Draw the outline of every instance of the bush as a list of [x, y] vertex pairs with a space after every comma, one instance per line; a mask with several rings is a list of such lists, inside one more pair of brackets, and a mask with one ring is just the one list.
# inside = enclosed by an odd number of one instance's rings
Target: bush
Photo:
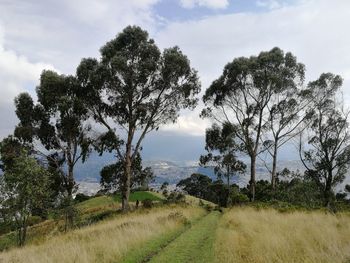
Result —
[[172, 192], [167, 196], [166, 203], [185, 203], [185, 195], [179, 192], [173, 191], [175, 192]]
[[78, 193], [75, 198], [76, 199], [74, 199], [76, 203], [79, 203], [90, 199], [91, 197], [82, 193]]
[[145, 208], [152, 208], [153, 206], [153, 201], [149, 199], [144, 199], [146, 200], [142, 200], [142, 206]]
[[341, 201], [346, 200], [347, 194], [348, 193], [337, 193], [336, 195], [336, 199], [337, 201]]
[[249, 200], [248, 196], [240, 192], [239, 191], [238, 189], [234, 188], [230, 195], [231, 205], [240, 205], [249, 202]]
[[169, 220], [173, 220], [181, 223], [185, 225], [190, 224], [190, 221], [180, 212], [173, 212], [169, 214], [168, 217]]
[[162, 192], [163, 196], [167, 197], [168, 195], [168, 190], [166, 189], [165, 188]]

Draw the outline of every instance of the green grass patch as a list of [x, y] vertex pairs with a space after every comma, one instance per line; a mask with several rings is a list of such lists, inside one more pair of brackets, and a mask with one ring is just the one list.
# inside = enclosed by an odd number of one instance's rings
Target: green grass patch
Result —
[[189, 228], [189, 225], [185, 226], [183, 226], [179, 229], [174, 230], [154, 239], [148, 241], [144, 243], [139, 247], [128, 252], [121, 262], [124, 263], [128, 263], [147, 262], [147, 259], [160, 252], [162, 249], [164, 247], [172, 241], [187, 229]]
[[194, 225], [187, 231], [182, 234], [156, 255], [146, 262], [161, 263], [165, 262], [170, 263], [182, 263], [189, 262], [193, 263], [200, 262], [213, 262], [214, 258], [214, 248], [215, 234], [220, 213], [216, 211], [209, 214], [199, 221], [198, 223]]
[[95, 197], [83, 202], [77, 204], [76, 207], [83, 212], [86, 210], [93, 208], [99, 207], [103, 207], [108, 206], [117, 205], [118, 201], [112, 196], [98, 196], [100, 197]]
[[[83, 211], [85, 210], [92, 209], [98, 207], [114, 206], [118, 206], [121, 202], [121, 198], [120, 194], [116, 194], [118, 195], [108, 196], [101, 196], [89, 199], [89, 200], [77, 204], [77, 208]], [[129, 201], [132, 202], [136, 202], [138, 199], [140, 202], [144, 200], [149, 199], [153, 201], [161, 201], [163, 200], [160, 196], [155, 193], [150, 192], [146, 191], [137, 191], [139, 192], [134, 192], [130, 194]]]

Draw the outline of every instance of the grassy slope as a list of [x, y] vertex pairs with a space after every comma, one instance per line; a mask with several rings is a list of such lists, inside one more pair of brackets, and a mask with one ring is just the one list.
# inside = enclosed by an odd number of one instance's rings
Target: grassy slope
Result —
[[187, 231], [180, 236], [169, 245], [152, 258], [149, 262], [158, 263], [166, 262], [170, 263], [174, 263], [176, 262], [181, 263], [190, 262], [188, 263], [205, 262], [213, 262], [214, 258], [214, 251], [213, 247], [215, 236], [215, 232], [217, 224], [219, 219], [220, 213], [218, 212], [212, 212], [202, 219], [196, 224]]
[[350, 218], [349, 214], [340, 213], [335, 215], [319, 211], [307, 212], [298, 211], [290, 213], [281, 213], [271, 209], [266, 209], [258, 210], [251, 208], [234, 208], [224, 215], [219, 225], [216, 242], [216, 250], [217, 262], [233, 262], [237, 263], [244, 262], [258, 263], [267, 262], [298, 262], [318, 263], [327, 262], [332, 263], [349, 262], [350, 256]]
[[[114, 196], [102, 196], [96, 197], [80, 203], [77, 206], [78, 208], [83, 210], [90, 209], [97, 207], [110, 206], [119, 206], [121, 199], [120, 195], [116, 195]], [[163, 199], [156, 193], [145, 191], [141, 191], [139, 192], [134, 192], [130, 194], [130, 202], [136, 202], [137, 200], [142, 201], [146, 199], [149, 199], [153, 201], [160, 201]]]
[[[248, 207], [229, 209], [221, 218], [218, 212], [212, 212], [205, 217], [206, 212], [197, 206], [200, 201], [190, 197], [192, 205], [187, 207], [177, 206], [164, 206], [146, 210], [141, 209], [129, 214], [121, 214], [87, 227], [54, 237], [49, 236], [46, 241], [42, 238], [21, 249], [15, 249], [0, 254], [0, 262], [63, 262], [136, 262], [238, 262], [258, 263], [269, 262], [335, 262], [350, 262], [350, 213], [329, 214], [322, 211], [298, 211], [282, 213], [272, 209], [256, 209]], [[93, 210], [106, 209], [112, 204], [118, 205], [118, 197], [100, 197], [89, 200], [78, 205], [82, 211], [89, 213]], [[42, 225], [33, 227], [43, 236], [46, 228]], [[149, 198], [148, 193], [139, 193], [135, 198]], [[49, 226], [53, 223], [48, 220], [45, 224]], [[153, 200], [158, 200], [159, 196], [155, 196]]]
[[[206, 213], [203, 209], [192, 207], [166, 206], [151, 209], [151, 213], [149, 210], [140, 210], [129, 214], [121, 215], [112, 219], [106, 220], [86, 228], [78, 229], [51, 239], [46, 242], [39, 245], [29, 245], [21, 249], [15, 249], [0, 254], [0, 261], [9, 262], [24, 262], [29, 263], [58, 262], [62, 263], [71, 262], [119, 262], [126, 256], [128, 251], [134, 251], [150, 241], [159, 238], [184, 227], [184, 222], [181, 218], [187, 218], [189, 221], [202, 216]], [[172, 216], [176, 213], [182, 216]]]
[[[96, 222], [97, 221], [106, 216], [113, 214], [120, 206], [120, 196], [103, 196], [92, 198], [86, 201], [77, 204], [76, 206], [79, 212], [79, 218], [78, 222], [80, 225], [84, 225]], [[60, 233], [60, 231], [63, 227], [63, 221], [47, 220], [28, 229], [27, 243], [33, 243], [37, 244], [46, 240], [46, 236], [52, 236]], [[130, 197], [130, 201], [134, 202], [137, 200], [141, 201], [147, 199], [158, 201], [162, 200], [162, 198], [159, 194], [151, 192], [141, 191], [137, 192], [131, 193]], [[0, 251], [12, 247], [16, 245], [16, 236], [14, 232], [13, 232], [0, 236]]]

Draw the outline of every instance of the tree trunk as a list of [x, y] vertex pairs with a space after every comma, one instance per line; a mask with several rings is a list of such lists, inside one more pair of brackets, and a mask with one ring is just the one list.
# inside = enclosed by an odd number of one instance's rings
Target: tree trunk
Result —
[[74, 175], [73, 171], [74, 167], [72, 163], [69, 163], [68, 166], [68, 176], [67, 180], [68, 178], [67, 192], [68, 198], [71, 198], [72, 200], [73, 196], [74, 182]]
[[21, 246], [19, 247], [24, 246], [26, 238], [26, 234], [27, 230], [26, 220], [24, 218], [22, 223], [21, 221], [21, 225], [18, 228], [18, 245]]
[[276, 186], [277, 172], [277, 150], [278, 152], [277, 143], [278, 141], [276, 140], [274, 145], [273, 154], [272, 170], [271, 175], [271, 185], [273, 190], [275, 190]]
[[128, 211], [129, 209], [129, 201], [130, 191], [131, 165], [131, 159], [130, 155], [127, 154], [125, 160], [125, 168], [123, 184], [122, 191], [122, 210], [124, 211]]
[[131, 172], [132, 160], [131, 156], [132, 146], [132, 140], [133, 134], [132, 129], [129, 128], [128, 138], [127, 141], [126, 148], [125, 161], [124, 174], [122, 190], [122, 210], [124, 211], [128, 211], [129, 209], [129, 198], [130, 194], [131, 176]]
[[228, 168], [227, 170], [227, 174], [228, 172], [227, 177], [227, 182], [228, 192], [226, 206], [228, 207], [230, 206], [232, 202], [231, 203], [230, 191], [231, 193], [230, 188], [230, 172]]
[[251, 165], [250, 170], [251, 174], [250, 183], [250, 201], [253, 202], [255, 201], [255, 195], [256, 177], [256, 156], [254, 155], [252, 156], [251, 157]]
[[328, 177], [326, 181], [325, 189], [324, 194], [324, 206], [328, 208], [330, 208], [331, 204], [332, 192], [332, 188], [331, 186], [333, 177], [332, 175], [332, 171], [327, 172], [329, 173]]

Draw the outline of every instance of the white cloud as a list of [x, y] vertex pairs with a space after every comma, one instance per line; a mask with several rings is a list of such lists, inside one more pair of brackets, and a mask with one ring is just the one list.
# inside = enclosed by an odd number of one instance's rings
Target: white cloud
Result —
[[53, 66], [43, 63], [31, 63], [26, 57], [18, 55], [13, 51], [4, 48], [4, 34], [0, 26], [0, 95], [0, 139], [13, 131], [13, 127], [16, 121], [13, 104], [15, 96], [24, 91], [29, 91], [24, 88], [29, 87], [34, 88], [38, 81], [40, 74], [43, 69], [53, 69]]
[[[155, 20], [151, 7], [159, 0], [109, 0], [103, 1], [93, 0], [57, 1], [29, 0], [27, 1], [0, 1], [0, 121], [0, 139], [12, 132], [16, 121], [13, 103], [13, 99], [19, 92], [26, 91], [33, 92], [38, 82], [41, 71], [45, 68], [54, 68], [66, 74], [74, 74], [77, 65], [82, 57], [98, 57], [99, 48], [129, 24], [138, 24], [151, 32], [154, 28]], [[40, 61], [48, 61], [50, 65]]]
[[19, 3], [15, 1], [0, 1], [0, 22], [4, 27], [6, 31], [5, 46], [21, 54], [25, 54], [31, 61], [49, 61], [64, 73], [74, 73], [76, 67], [82, 57], [97, 56], [99, 48], [105, 43], [112, 38], [126, 26], [136, 24], [141, 26], [146, 29], [151, 33], [155, 31], [155, 25], [158, 19], [153, 13], [152, 8], [159, 0], [106, 0], [102, 1], [96, 0], [65, 0], [59, 1], [30, 0]]
[[[198, 70], [204, 90], [220, 75], [225, 64], [236, 57], [257, 54], [263, 50], [268, 50], [276, 46], [294, 53], [300, 61], [306, 64], [308, 80], [315, 79], [323, 72], [330, 71], [341, 74], [345, 78], [344, 93], [348, 103], [350, 103], [350, 90], [347, 86], [350, 82], [350, 54], [348, 50], [350, 43], [350, 36], [347, 32], [350, 25], [350, 0], [296, 0], [296, 4], [285, 5], [286, 1], [279, 0], [251, 1], [267, 8], [269, 12], [249, 13], [239, 13], [213, 16], [194, 21], [168, 23], [165, 27], [158, 27], [160, 22], [154, 11], [154, 5], [162, 0], [107, 0], [103, 1], [93, 0], [59, 1], [27, 0], [19, 4], [14, 1], [0, 2], [0, 21], [4, 26], [6, 37], [0, 37], [0, 108], [0, 126], [12, 127], [13, 119], [8, 113], [15, 114], [8, 107], [13, 104], [13, 98], [20, 91], [37, 85], [38, 75], [47, 65], [39, 61], [46, 61], [64, 73], [72, 73], [82, 57], [92, 56], [97, 58], [99, 48], [128, 24], [137, 24], [148, 30], [162, 48], [178, 45], [189, 58], [193, 67]], [[203, 135], [208, 123], [198, 118], [200, 108], [194, 112], [186, 112], [181, 115], [177, 124], [166, 126], [161, 129], [197, 135]], [[183, 7], [192, 8], [199, 6], [218, 9], [227, 7], [230, 2], [226, 0], [180, 0]]]
[[167, 131], [171, 131], [179, 133], [188, 134], [194, 136], [203, 136], [205, 133], [206, 128], [209, 127], [210, 124], [208, 120], [204, 120], [199, 118], [200, 110], [199, 106], [196, 110], [192, 111], [183, 111], [175, 124], [172, 124], [161, 127], [160, 130]]
[[221, 9], [225, 8], [229, 5], [229, 1], [227, 0], [180, 0], [181, 5], [185, 8], [193, 8], [197, 6], [210, 8], [215, 9]]
[[308, 79], [315, 79], [320, 73], [330, 71], [343, 75], [348, 79], [350, 67], [350, 54], [348, 50], [350, 43], [350, 35], [346, 33], [350, 24], [350, 1], [342, 0], [329, 1], [325, 0], [314, 0], [312, 1], [301, 1], [296, 5], [274, 10], [264, 13], [244, 13], [221, 15], [205, 18], [198, 21], [193, 21], [172, 23], [157, 35], [156, 40], [164, 47], [178, 44], [184, 52], [190, 59], [194, 67], [199, 70], [204, 90], [216, 78], [221, 74], [224, 65], [236, 57], [257, 54], [263, 50], [269, 50], [277, 45], [286, 51], [290, 51], [296, 55], [300, 61], [306, 64]]
[[256, 3], [257, 5], [261, 7], [265, 7], [269, 9], [276, 9], [281, 7], [282, 5], [280, 1], [278, 0], [258, 0]]
[[[345, 79], [343, 88], [345, 101], [350, 106], [350, 55], [348, 51], [350, 44], [350, 36], [347, 32], [350, 25], [350, 1], [344, 0], [329, 1], [325, 0], [315, 0], [311, 1], [300, 1], [295, 5], [290, 5], [263, 13], [244, 13], [220, 15], [205, 18], [198, 21], [192, 21], [172, 23], [157, 35], [156, 40], [164, 47], [175, 45], [179, 45], [183, 51], [190, 59], [192, 64], [199, 72], [203, 86], [203, 92], [222, 72], [224, 65], [231, 61], [236, 57], [253, 55], [265, 50], [269, 50], [276, 46], [286, 51], [290, 51], [297, 56], [299, 61], [305, 64], [307, 80], [314, 80], [323, 72], [331, 72], [342, 75]], [[194, 123], [201, 123], [197, 113], [189, 113], [187, 117], [182, 117], [182, 123], [189, 122], [188, 126], [181, 124], [185, 128], [199, 131]]]

